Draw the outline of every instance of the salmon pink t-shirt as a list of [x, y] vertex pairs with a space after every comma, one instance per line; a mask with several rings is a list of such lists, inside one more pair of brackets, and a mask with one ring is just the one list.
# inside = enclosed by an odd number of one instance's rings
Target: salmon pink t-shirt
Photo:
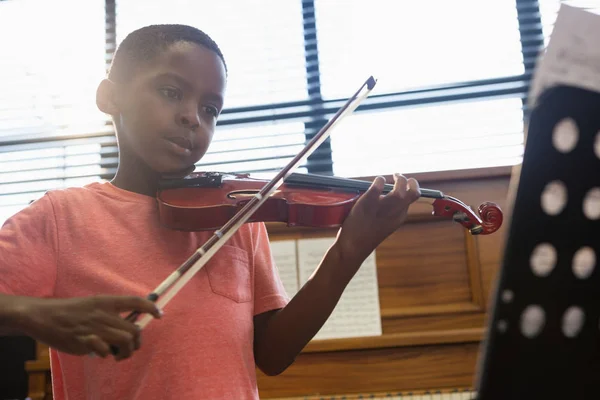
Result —
[[[266, 229], [263, 223], [251, 223], [243, 226], [165, 307], [163, 319], [151, 321], [142, 332], [141, 347], [131, 358], [118, 362], [112, 357], [73, 356], [50, 349], [54, 400], [79, 400], [258, 399], [253, 350], [253, 316], [285, 306], [288, 299], [272, 259]], [[184, 232], [167, 229], [160, 224], [155, 198], [122, 190], [107, 182], [90, 184], [84, 187], [51, 191], [8, 220], [0, 230], [0, 292], [15, 295], [63, 298], [105, 294], [146, 296], [211, 236], [213, 232]]]

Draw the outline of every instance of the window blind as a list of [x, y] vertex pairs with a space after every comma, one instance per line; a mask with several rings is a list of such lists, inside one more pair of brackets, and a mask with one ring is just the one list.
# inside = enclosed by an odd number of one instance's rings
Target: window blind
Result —
[[315, 0], [317, 37], [321, 75], [321, 90], [324, 99], [341, 98], [352, 82], [372, 73], [378, 78], [378, 84], [366, 104], [371, 105], [351, 116], [332, 134], [331, 147], [334, 175], [357, 176], [396, 172], [407, 173], [508, 165], [519, 162], [522, 151], [522, 98], [525, 90], [524, 73], [517, 9], [512, 1], [484, 2], [473, 0], [451, 2], [440, 0], [405, 2], [345, 0]]
[[95, 88], [104, 73], [104, 1], [55, 0], [51, 2], [40, 0], [10, 0], [0, 2], [0, 74], [0, 181], [0, 223], [48, 190], [99, 180], [102, 173], [100, 151], [102, 142], [111, 141], [111, 131], [105, 116], [97, 110], [95, 103]]
[[510, 1], [484, 2], [477, 0], [465, 0], [450, 2], [443, 0], [416, 1], [362, 0], [315, 0], [317, 38], [319, 49], [322, 94], [325, 99], [346, 97], [349, 88], [366, 75], [374, 74], [379, 79], [377, 93], [397, 93], [419, 88], [465, 81], [474, 81], [523, 74], [523, 68], [515, 3]]

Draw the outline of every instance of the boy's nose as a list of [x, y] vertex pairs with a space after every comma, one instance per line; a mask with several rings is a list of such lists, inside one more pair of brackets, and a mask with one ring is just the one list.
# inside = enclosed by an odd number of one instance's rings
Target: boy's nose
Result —
[[177, 117], [178, 121], [177, 121], [180, 125], [188, 128], [193, 130], [199, 127], [200, 123], [200, 119], [196, 111], [190, 111], [186, 110], [181, 112]]

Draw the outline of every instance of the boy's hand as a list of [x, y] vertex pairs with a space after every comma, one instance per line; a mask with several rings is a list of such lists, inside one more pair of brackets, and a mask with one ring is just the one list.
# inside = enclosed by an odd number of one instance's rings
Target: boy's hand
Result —
[[412, 178], [407, 180], [403, 175], [394, 174], [394, 189], [386, 195], [381, 195], [385, 182], [382, 177], [377, 177], [369, 189], [357, 201], [341, 228], [337, 238], [336, 245], [344, 265], [351, 265], [353, 273], [381, 242], [401, 226], [406, 219], [409, 206], [421, 196], [418, 182]]
[[71, 354], [80, 355], [94, 353], [104, 358], [110, 354], [110, 344], [120, 348], [119, 354], [116, 360], [120, 360], [130, 357], [134, 351], [140, 347], [140, 331], [138, 326], [125, 320], [119, 314], [123, 312], [138, 311], [151, 314], [156, 318], [160, 318], [161, 314], [154, 303], [144, 298], [132, 296], [95, 296], [91, 297], [60, 299], [20, 298], [19, 307], [24, 333], [40, 341], [57, 350]]

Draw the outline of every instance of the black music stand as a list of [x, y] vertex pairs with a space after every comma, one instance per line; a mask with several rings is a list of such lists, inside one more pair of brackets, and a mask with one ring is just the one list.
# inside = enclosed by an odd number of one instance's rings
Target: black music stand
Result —
[[498, 278], [488, 325], [487, 337], [482, 345], [475, 388], [477, 400], [564, 399], [600, 399], [600, 93], [573, 87], [558, 86], [544, 92], [531, 115], [522, 166], [507, 236], [503, 262]]

